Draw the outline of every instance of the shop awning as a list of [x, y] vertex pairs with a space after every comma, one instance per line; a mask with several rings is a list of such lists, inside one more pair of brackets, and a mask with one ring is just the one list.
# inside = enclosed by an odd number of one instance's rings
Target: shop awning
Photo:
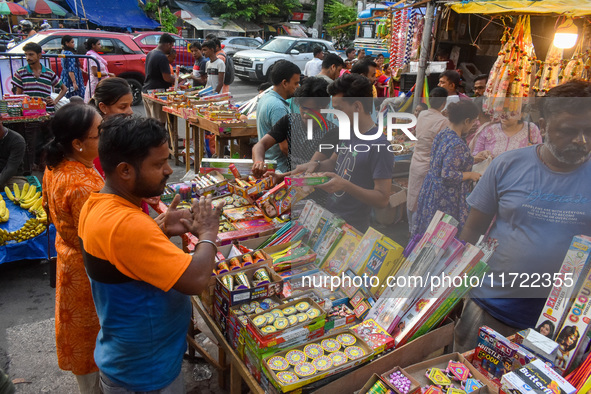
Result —
[[147, 17], [143, 10], [139, 8], [137, 0], [119, 0], [115, 1], [93, 0], [66, 0], [73, 13], [82, 18], [86, 18], [91, 22], [100, 26], [127, 28], [135, 29], [139, 28], [146, 29], [155, 29], [161, 25], [157, 22]]
[[579, 16], [591, 15], [591, 3], [586, 1], [574, 0], [553, 0], [535, 1], [513, 0], [500, 0], [482, 1], [465, 0], [461, 1], [446, 1], [445, 4], [451, 7], [454, 11], [459, 13], [498, 14], [514, 13], [521, 14], [547, 14]]
[[286, 32], [289, 36], [307, 38], [308, 36], [304, 30], [301, 25], [295, 24], [282, 24], [281, 26]]
[[261, 31], [263, 28], [256, 24], [252, 22], [248, 21], [235, 20], [234, 22], [240, 27], [246, 31], [247, 32]]
[[227, 32], [245, 33], [245, 30], [233, 22], [219, 18], [212, 17], [208, 12], [206, 3], [197, 3], [186, 1], [176, 1], [180, 8], [191, 13], [195, 17], [190, 19], [185, 19], [184, 21], [192, 25], [198, 30], [229, 31]]

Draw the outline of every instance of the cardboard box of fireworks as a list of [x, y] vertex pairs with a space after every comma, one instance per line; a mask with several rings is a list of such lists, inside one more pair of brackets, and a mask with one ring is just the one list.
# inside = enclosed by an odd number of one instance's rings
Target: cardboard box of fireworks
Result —
[[241, 177], [230, 181], [228, 185], [228, 189], [231, 193], [235, 194], [252, 201], [252, 197], [268, 189], [272, 186], [272, 178], [268, 177], [257, 179], [250, 177]]
[[247, 317], [253, 315], [262, 311], [267, 312], [284, 303], [276, 296], [265, 298], [259, 301], [254, 301], [230, 307], [226, 321], [227, 321], [226, 337], [229, 343], [233, 348], [237, 349], [240, 341], [239, 338], [243, 329], [246, 329]]
[[[217, 277], [223, 274], [226, 266], [229, 268], [232, 257], [218, 262], [215, 269], [215, 276], [213, 273], [209, 281], [207, 289], [203, 291], [200, 297], [203, 304], [207, 311], [213, 316], [214, 295]], [[259, 261], [252, 259], [252, 265], [247, 265], [235, 270], [228, 272], [236, 274], [235, 273], [249, 269], [260, 267], [272, 267], [272, 259], [266, 252], [261, 251], [259, 257]], [[267, 237], [263, 237], [262, 240], [256, 239], [243, 242], [242, 245], [246, 246], [252, 249], [262, 243]], [[224, 245], [218, 249], [221, 254], [227, 257], [233, 245]], [[255, 251], [238, 256], [236, 256], [242, 264], [244, 264], [246, 255], [253, 255]], [[264, 258], [264, 260], [260, 260], [261, 254]], [[255, 246], [248, 246], [250, 245], [257, 245]]]
[[[409, 366], [403, 369], [420, 383], [421, 387], [425, 387], [431, 385], [435, 385], [434, 380], [442, 387], [450, 387], [451, 384], [458, 389], [463, 385], [473, 384], [474, 390], [470, 393], [481, 394], [498, 394], [498, 387], [478, 370], [462, 355], [458, 353], [451, 353]], [[451, 369], [455, 366], [456, 373], [452, 374]], [[453, 363], [461, 363], [464, 367], [459, 364], [450, 364], [450, 360]], [[463, 384], [459, 381], [462, 374]]]
[[227, 318], [229, 312], [229, 308], [235, 305], [270, 297], [281, 294], [283, 283], [283, 279], [275, 273], [269, 264], [261, 267], [246, 268], [216, 276], [216, 281], [214, 295], [214, 316]]
[[305, 339], [318, 329], [324, 330], [324, 326], [326, 322], [326, 312], [316, 303], [311, 298], [304, 298], [283, 304], [269, 312], [263, 313], [259, 313], [247, 318], [247, 324], [246, 328], [248, 336], [256, 343], [259, 348], [270, 348], [300, 337]]
[[301, 344], [292, 348], [284, 350], [263, 359], [263, 373], [270, 383], [280, 392], [289, 392], [359, 365], [372, 359], [375, 355], [371, 347], [351, 330], [342, 330], [322, 337], [305, 344]]

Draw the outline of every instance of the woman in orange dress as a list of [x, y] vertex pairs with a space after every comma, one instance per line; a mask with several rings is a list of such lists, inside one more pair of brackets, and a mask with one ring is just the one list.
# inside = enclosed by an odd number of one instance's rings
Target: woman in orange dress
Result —
[[51, 128], [54, 138], [47, 147], [47, 166], [43, 178], [43, 202], [57, 230], [56, 244], [57, 263], [55, 321], [58, 364], [61, 369], [70, 371], [76, 376], [81, 393], [100, 393], [98, 369], [94, 361], [94, 351], [96, 339], [100, 327], [92, 297], [90, 285], [85, 269], [78, 237], [78, 222], [80, 210], [92, 192], [100, 190], [105, 182], [93, 166], [93, 161], [98, 155], [99, 126], [102, 119], [94, 107], [81, 104], [68, 104], [57, 111], [51, 124]]

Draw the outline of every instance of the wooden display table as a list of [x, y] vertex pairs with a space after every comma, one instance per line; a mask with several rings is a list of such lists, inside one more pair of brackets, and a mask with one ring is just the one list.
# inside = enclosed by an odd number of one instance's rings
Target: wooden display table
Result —
[[[223, 144], [230, 142], [230, 151], [231, 155], [236, 152], [239, 153], [240, 158], [250, 155], [249, 143], [251, 138], [257, 138], [257, 132], [256, 123], [248, 122], [233, 122], [215, 121], [202, 117], [189, 117], [188, 120], [189, 125], [193, 131], [194, 145], [203, 147], [205, 143], [205, 131], [209, 131], [216, 136], [216, 151], [219, 157]], [[199, 171], [199, 164], [203, 158], [203, 149], [199, 149], [195, 148], [195, 172]], [[238, 144], [238, 150], [234, 150], [235, 146], [230, 141], [237, 140]], [[199, 140], [198, 144], [196, 143], [197, 135]]]
[[[442, 351], [448, 353], [453, 343], [453, 335], [454, 325], [452, 321], [399, 348], [382, 355], [370, 362], [347, 373], [343, 376], [313, 391], [320, 394], [328, 393], [351, 392], [361, 389], [374, 372], [385, 372], [396, 366], [404, 367], [426, 360], [433, 352]], [[212, 316], [208, 314], [205, 308], [197, 296], [192, 296], [192, 303], [194, 308], [202, 318], [217, 340], [220, 353], [230, 364], [230, 394], [241, 394], [243, 381], [248, 386], [252, 393], [262, 394], [266, 391], [259, 385], [235, 350], [230, 345], [215, 322]]]

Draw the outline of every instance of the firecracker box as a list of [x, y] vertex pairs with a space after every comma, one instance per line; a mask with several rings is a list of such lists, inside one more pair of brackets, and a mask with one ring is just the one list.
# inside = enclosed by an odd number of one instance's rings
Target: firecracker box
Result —
[[[275, 273], [273, 269], [268, 267], [259, 267], [247, 268], [240, 270], [240, 273], [245, 275], [251, 286], [250, 288], [229, 290], [224, 284], [224, 276], [237, 274], [231, 272], [216, 276], [215, 293], [219, 300], [221, 312], [227, 317], [230, 307], [239, 304], [264, 298], [270, 297], [281, 294], [283, 285], [283, 279]], [[270, 282], [261, 284], [257, 286], [252, 285], [255, 272], [263, 268], [266, 269], [269, 275]]]
[[501, 381], [501, 385], [500, 394], [544, 394], [548, 393], [557, 394], [572, 394], [576, 393], [576, 389], [567, 381], [555, 371], [540, 360], [535, 361], [509, 373], [504, 375]]
[[42, 116], [46, 115], [46, 106], [44, 100], [40, 98], [28, 98], [22, 101], [22, 112], [23, 116]]
[[[375, 355], [372, 349], [360, 338], [353, 332], [349, 330], [343, 330], [322, 337], [309, 343], [300, 345], [277, 353], [270, 357], [264, 358], [262, 364], [263, 372], [276, 389], [284, 393], [292, 391], [325, 378], [355, 367], [364, 363], [372, 359]], [[278, 377], [281, 372], [288, 372], [294, 375], [293, 368], [290, 364], [286, 371], [273, 370], [270, 365], [273, 363], [273, 357], [280, 357], [284, 358], [290, 350], [299, 350], [305, 353], [305, 346], [314, 345], [321, 346], [322, 341], [328, 339], [333, 339], [342, 334], [347, 334], [355, 338], [355, 342], [353, 345], [359, 353], [358, 357], [349, 360], [337, 366], [331, 366], [325, 370], [317, 372], [307, 377], [300, 376], [297, 380], [290, 381], [282, 380]]]
[[[310, 298], [303, 298], [291, 302], [285, 303], [277, 307], [279, 311], [276, 313], [271, 312], [259, 313], [247, 318], [247, 330], [260, 347], [265, 347], [274, 346], [278, 344], [300, 335], [306, 331], [312, 331], [321, 321], [323, 328], [326, 320], [326, 312], [315, 302]], [[260, 326], [257, 325], [259, 319], [263, 321], [268, 313], [274, 315], [272, 319], [274, 321], [279, 318], [283, 318], [286, 325], [284, 329], [279, 329], [277, 324], [273, 323], [266, 323]], [[288, 320], [289, 315], [298, 318], [294, 324], [290, 324]], [[264, 327], [273, 327], [276, 331], [266, 331]], [[299, 310], [302, 305], [306, 306], [305, 310]], [[293, 313], [287, 313], [288, 310], [293, 310]], [[304, 320], [300, 319], [302, 316]]]
[[[367, 394], [371, 393], [372, 394], [376, 392], [377, 391], [370, 391], [374, 386], [377, 382], [381, 382], [382, 385], [388, 390], [388, 389], [393, 391], [396, 389], [388, 383], [384, 378], [379, 375], [375, 373], [374, 373], [364, 386], [361, 389], [357, 394]], [[377, 392], [381, 393], [385, 393], [388, 391], [383, 391], [383, 387], [381, 390]]]
[[248, 330], [248, 327], [245, 328], [243, 337], [245, 342], [258, 357], [262, 359], [269, 352], [275, 352], [280, 351], [309, 342], [312, 340], [319, 338], [325, 335], [323, 321], [320, 321], [315, 324], [307, 328], [309, 329], [294, 332], [295, 335], [286, 341], [282, 342], [273, 340], [265, 342], [260, 342], [260, 339], [253, 338], [253, 334]]
[[325, 327], [325, 332], [329, 333], [333, 330], [347, 328], [353, 324], [357, 321], [356, 316], [352, 310], [344, 303], [338, 305], [334, 305], [327, 311], [327, 315], [328, 315]]
[[[411, 375], [402, 368], [396, 365], [396, 367], [386, 372], [381, 375], [382, 381], [388, 382], [389, 386], [387, 387], [391, 387], [396, 394], [409, 394], [420, 393], [421, 386], [419, 382]], [[403, 392], [397, 389], [396, 385], [392, 384], [390, 380], [391, 375], [398, 372], [408, 379], [409, 379], [411, 384], [409, 390], [403, 393]]]
[[272, 186], [272, 178], [268, 177], [258, 179], [254, 184], [249, 183], [249, 179], [247, 177], [243, 177], [239, 179], [245, 183], [241, 185], [235, 181], [237, 180], [230, 180], [228, 186], [228, 190], [232, 193], [241, 196], [245, 198], [250, 198], [259, 194], [268, 189]]
[[313, 175], [303, 175], [299, 174], [293, 176], [285, 177], [285, 182], [287, 186], [301, 187], [308, 186], [315, 186], [323, 184], [328, 182], [331, 178], [327, 176]]
[[[219, 276], [216, 272], [212, 272], [212, 275], [208, 283], [208, 287], [200, 294], [200, 298], [205, 308], [213, 315], [213, 307], [215, 299], [216, 278]], [[269, 255], [264, 252], [262, 252], [265, 257], [265, 260], [249, 265], [243, 267], [239, 269], [233, 271], [229, 271], [228, 274], [236, 273], [248, 270], [256, 269], [265, 267], [272, 270], [272, 260]], [[228, 263], [230, 259], [226, 259], [217, 263], [215, 270], [219, 269], [217, 268], [223, 263], [229, 264]], [[243, 262], [244, 255], [242, 255], [237, 257]], [[218, 305], [221, 307], [221, 300]]]
[[476, 394], [498, 394], [498, 387], [479, 371], [462, 355], [458, 353], [451, 353], [427, 360], [404, 368], [406, 372], [419, 382], [421, 387], [426, 387], [433, 384], [426, 375], [426, 370], [433, 368], [438, 368], [443, 371], [448, 367], [449, 361], [461, 362], [467, 367], [470, 372], [472, 378], [477, 380], [484, 385], [470, 393]]
[[528, 364], [536, 358], [532, 353], [521, 347], [487, 326], [480, 327], [478, 341], [473, 356], [472, 363], [482, 374], [486, 376], [497, 385], [500, 386], [500, 382], [503, 375], [513, 370]]
[[272, 219], [282, 214], [291, 210], [291, 205], [297, 201], [296, 198], [297, 193], [296, 189], [287, 186], [285, 182], [282, 182], [269, 190], [256, 200], [256, 203], [266, 217]]
[[591, 260], [591, 241], [586, 237], [576, 235], [573, 239], [560, 268], [559, 277], [555, 274], [554, 285], [547, 299], [541, 314], [535, 327], [540, 328], [546, 325], [549, 332], [549, 338], [556, 340], [559, 329], [562, 325], [572, 304], [577, 291], [589, 270], [589, 263]]
[[247, 228], [218, 234], [217, 239], [218, 243], [223, 246], [236, 242], [241, 242], [249, 240], [256, 238], [263, 237], [274, 233], [277, 229], [277, 225], [273, 223], [269, 223], [268, 225]]
[[[238, 340], [241, 330], [246, 328], [247, 320], [247, 316], [256, 314], [257, 308], [256, 304], [250, 305], [245, 303], [231, 307], [228, 314], [227, 321], [228, 322], [227, 327], [226, 335], [230, 344], [235, 348], [236, 348]], [[261, 309], [267, 311], [271, 310], [284, 302], [275, 296], [267, 299], [263, 299], [258, 304]]]
[[352, 331], [356, 332], [358, 336], [365, 340], [377, 354], [381, 353], [395, 346], [394, 338], [374, 321], [373, 319], [368, 319], [350, 328]]

